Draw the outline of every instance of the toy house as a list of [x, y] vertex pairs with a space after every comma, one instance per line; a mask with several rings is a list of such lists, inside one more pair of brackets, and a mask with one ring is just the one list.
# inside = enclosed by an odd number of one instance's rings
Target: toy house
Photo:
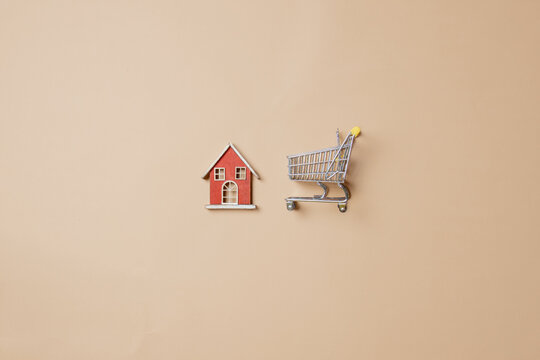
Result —
[[208, 177], [210, 181], [210, 204], [205, 206], [209, 209], [254, 209], [257, 207], [252, 204], [251, 195], [252, 175], [259, 179], [259, 176], [231, 142], [230, 142], [202, 177], [204, 179]]

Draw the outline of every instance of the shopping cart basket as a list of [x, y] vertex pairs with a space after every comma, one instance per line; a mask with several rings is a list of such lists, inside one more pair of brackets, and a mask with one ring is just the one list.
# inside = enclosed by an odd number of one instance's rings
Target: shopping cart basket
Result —
[[[355, 138], [361, 133], [360, 128], [354, 127], [345, 138], [342, 143], [339, 134], [339, 129], [337, 132], [337, 146], [320, 150], [292, 155], [288, 156], [288, 175], [291, 180], [296, 181], [316, 182], [323, 190], [323, 194], [310, 197], [290, 197], [286, 198], [287, 209], [290, 211], [295, 210], [297, 202], [314, 202], [337, 203], [340, 212], [345, 212], [347, 209], [347, 203], [350, 198], [350, 193], [348, 189], [344, 184], [351, 152]], [[328, 191], [328, 187], [323, 183], [336, 183], [344, 192], [345, 197], [327, 197]]]

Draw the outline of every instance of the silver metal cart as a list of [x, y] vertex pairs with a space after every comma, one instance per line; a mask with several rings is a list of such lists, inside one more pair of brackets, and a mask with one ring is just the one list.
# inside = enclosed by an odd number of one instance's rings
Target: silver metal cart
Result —
[[[345, 212], [347, 209], [347, 203], [350, 198], [350, 193], [348, 189], [344, 184], [351, 152], [355, 138], [361, 133], [360, 128], [354, 127], [341, 143], [338, 129], [337, 134], [337, 146], [320, 150], [292, 155], [288, 156], [288, 175], [291, 180], [296, 181], [316, 182], [323, 190], [323, 194], [310, 197], [290, 197], [286, 198], [287, 209], [290, 211], [295, 210], [297, 202], [314, 202], [337, 203], [340, 212]], [[328, 187], [323, 183], [336, 183], [344, 192], [345, 197], [328, 197]]]

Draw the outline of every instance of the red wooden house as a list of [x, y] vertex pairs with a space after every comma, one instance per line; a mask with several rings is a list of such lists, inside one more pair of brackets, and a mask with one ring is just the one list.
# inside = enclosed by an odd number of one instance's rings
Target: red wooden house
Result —
[[259, 178], [259, 176], [234, 146], [233, 144], [229, 143], [220, 155], [208, 169], [202, 177], [203, 179], [209, 177], [210, 181], [210, 204], [205, 207], [209, 209], [254, 209], [257, 207], [251, 203], [251, 193], [252, 175]]

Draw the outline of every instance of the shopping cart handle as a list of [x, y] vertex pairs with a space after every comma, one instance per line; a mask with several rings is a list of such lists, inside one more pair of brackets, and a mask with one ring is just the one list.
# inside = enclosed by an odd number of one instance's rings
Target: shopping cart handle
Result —
[[361, 134], [361, 129], [358, 127], [353, 127], [350, 132], [354, 137], [356, 137]]

